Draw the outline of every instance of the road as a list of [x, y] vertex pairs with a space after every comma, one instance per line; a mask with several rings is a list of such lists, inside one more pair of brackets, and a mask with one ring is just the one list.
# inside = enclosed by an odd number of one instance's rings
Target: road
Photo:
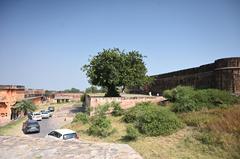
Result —
[[44, 137], [51, 131], [60, 128], [65, 125], [70, 123], [71, 122], [73, 118], [75, 113], [82, 111], [82, 108], [79, 103], [77, 106], [76, 104], [68, 104], [70, 105], [66, 105], [66, 106], [59, 109], [54, 112], [52, 117], [48, 119], [42, 119], [42, 121], [39, 121], [40, 127], [40, 133], [25, 134], [32, 137]]

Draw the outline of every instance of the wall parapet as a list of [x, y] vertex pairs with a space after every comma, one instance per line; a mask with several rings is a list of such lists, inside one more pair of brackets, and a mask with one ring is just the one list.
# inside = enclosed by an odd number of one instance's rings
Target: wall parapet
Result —
[[159, 103], [167, 99], [163, 98], [165, 97], [159, 96], [140, 96], [122, 97], [109, 97], [93, 96], [87, 95], [85, 99], [85, 107], [90, 109], [90, 115], [94, 115], [95, 112], [97, 108], [98, 107], [107, 103], [115, 102], [119, 103], [122, 109], [127, 109], [133, 107], [138, 103], [145, 102], [150, 102], [158, 104]]
[[232, 57], [228, 58], [224, 58], [216, 60], [212, 63], [192, 68], [167, 73], [156, 75], [150, 76], [155, 79], [153, 84], [147, 86], [143, 89], [136, 88], [131, 92], [135, 92], [147, 94], [148, 92], [152, 92], [152, 94], [158, 94], [156, 93], [162, 94], [164, 90], [173, 88], [179, 85], [188, 86], [192, 86], [196, 88], [214, 88], [228, 91], [235, 94], [240, 95], [240, 57]]

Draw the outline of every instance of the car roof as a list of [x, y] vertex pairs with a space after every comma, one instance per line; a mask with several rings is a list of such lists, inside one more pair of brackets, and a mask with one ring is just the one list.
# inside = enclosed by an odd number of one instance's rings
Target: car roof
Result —
[[39, 123], [35, 120], [27, 120], [28, 123]]
[[55, 129], [57, 130], [53, 130], [59, 133], [64, 135], [64, 134], [77, 133], [75, 131], [68, 129]]

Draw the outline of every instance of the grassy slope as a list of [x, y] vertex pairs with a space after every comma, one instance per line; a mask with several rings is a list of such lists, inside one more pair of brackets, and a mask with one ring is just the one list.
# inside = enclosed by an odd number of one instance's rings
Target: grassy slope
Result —
[[[84, 125], [79, 123], [75, 123], [65, 126], [66, 127], [77, 131], [79, 135], [81, 140], [85, 140], [99, 142], [127, 143], [131, 146], [145, 158], [148, 159], [167, 159], [169, 158], [174, 159], [178, 159], [182, 158], [184, 159], [188, 158], [195, 159], [205, 159], [212, 158], [210, 159], [228, 158], [228, 154], [220, 148], [218, 147], [202, 144], [202, 142], [196, 139], [195, 135], [199, 133], [198, 128], [194, 127], [188, 127], [188, 126], [174, 134], [164, 137], [161, 136], [157, 137], [147, 137], [141, 136], [137, 141], [129, 142], [123, 141], [123, 137], [126, 133], [126, 128], [127, 124], [126, 124], [121, 121], [121, 117], [115, 117], [109, 116], [109, 118], [112, 122], [113, 127], [117, 130], [115, 133], [105, 138], [101, 138], [90, 136], [89, 137], [86, 131], [89, 126], [88, 124]], [[209, 115], [210, 116], [207, 120], [210, 118], [214, 120], [215, 116], [213, 112], [213, 116]], [[196, 117], [199, 117], [194, 114], [188, 114]], [[187, 116], [185, 113], [185, 119]]]

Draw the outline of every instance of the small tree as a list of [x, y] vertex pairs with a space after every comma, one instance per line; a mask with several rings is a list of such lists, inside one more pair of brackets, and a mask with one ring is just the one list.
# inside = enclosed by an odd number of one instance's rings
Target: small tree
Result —
[[16, 104], [16, 108], [20, 111], [24, 112], [24, 115], [28, 114], [26, 113], [30, 111], [35, 111], [36, 110], [36, 106], [30, 101], [28, 100], [24, 100]]
[[122, 91], [124, 91], [125, 87], [130, 86], [142, 86], [148, 81], [148, 77], [146, 75], [147, 70], [143, 61], [143, 56], [137, 51], [133, 51], [126, 53], [116, 48], [112, 49], [104, 50], [89, 60], [90, 62], [88, 65], [84, 65], [82, 69], [85, 71], [89, 79], [89, 82], [94, 85], [105, 87], [107, 88], [107, 92], [104, 96], [119, 96], [119, 92], [117, 91], [117, 87], [122, 87]]
[[128, 125], [126, 131], [127, 133], [125, 137], [123, 137], [127, 140], [137, 140], [138, 136], [139, 138], [140, 133], [138, 132], [138, 128], [137, 130], [133, 125]]
[[113, 102], [111, 104], [112, 109], [113, 107], [112, 114], [114, 116], [119, 116], [123, 115], [124, 111], [121, 107], [119, 103]]

